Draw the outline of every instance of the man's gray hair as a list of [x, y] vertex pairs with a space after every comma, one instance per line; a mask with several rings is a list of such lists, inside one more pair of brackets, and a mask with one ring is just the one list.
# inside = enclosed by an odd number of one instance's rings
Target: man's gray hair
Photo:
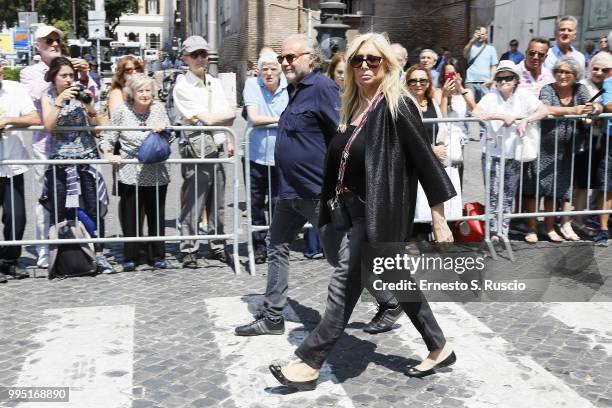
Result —
[[139, 88], [146, 85], [150, 85], [153, 92], [154, 84], [154, 79], [143, 73], [138, 73], [129, 77], [123, 90], [127, 101], [133, 102], [134, 95]]
[[437, 53], [431, 49], [425, 49], [421, 51], [419, 55], [419, 58], [424, 55], [423, 54], [427, 53], [431, 53], [436, 61], [440, 58], [439, 57]]
[[552, 69], [553, 73], [560, 69], [563, 65], [567, 65], [573, 73], [575, 77], [576, 82], [582, 79], [584, 75], [584, 68], [577, 60], [570, 56], [568, 56], [557, 60], [554, 65]]
[[275, 67], [280, 70], [281, 69], [281, 65], [279, 64], [277, 59], [278, 55], [275, 53], [268, 52], [260, 55], [257, 64], [258, 69], [261, 73], [264, 63], [265, 64], [273, 63]]
[[555, 30], [557, 30], [562, 22], [566, 21], [570, 21], [574, 23], [577, 29], [578, 25], [578, 21], [575, 17], [570, 15], [565, 15], [567, 16], [563, 16], [557, 19], [555, 27]]
[[305, 34], [297, 33], [299, 34], [293, 34], [289, 36], [284, 40], [283, 44], [293, 41], [298, 41], [303, 42], [306, 46], [304, 51], [313, 55], [312, 66], [314, 70], [320, 68], [324, 60], [323, 54], [316, 40]]

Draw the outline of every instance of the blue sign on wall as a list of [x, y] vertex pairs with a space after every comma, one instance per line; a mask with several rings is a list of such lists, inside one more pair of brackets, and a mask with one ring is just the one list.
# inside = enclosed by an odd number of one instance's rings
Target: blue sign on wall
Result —
[[13, 48], [17, 50], [22, 50], [29, 49], [30, 45], [29, 37], [29, 33], [28, 29], [22, 28], [13, 28]]

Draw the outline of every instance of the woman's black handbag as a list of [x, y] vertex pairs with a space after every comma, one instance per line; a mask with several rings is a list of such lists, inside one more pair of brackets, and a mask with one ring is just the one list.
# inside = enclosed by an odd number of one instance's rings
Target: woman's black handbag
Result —
[[331, 221], [337, 231], [347, 231], [352, 225], [350, 214], [346, 205], [341, 195], [336, 195], [331, 199], [327, 201], [327, 205], [330, 212], [331, 217]]

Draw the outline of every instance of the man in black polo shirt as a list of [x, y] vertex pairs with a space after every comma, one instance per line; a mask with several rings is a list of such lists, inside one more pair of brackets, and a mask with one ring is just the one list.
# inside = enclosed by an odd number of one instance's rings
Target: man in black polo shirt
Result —
[[340, 93], [337, 84], [316, 70], [315, 42], [310, 38], [301, 34], [291, 36], [284, 42], [279, 60], [288, 82], [289, 102], [279, 121], [275, 149], [275, 162], [278, 184], [278, 198], [270, 228], [270, 241], [268, 249], [268, 266], [267, 285], [263, 309], [257, 316], [254, 322], [236, 328], [235, 335], [248, 336], [285, 333], [282, 312], [287, 301], [289, 266], [289, 247], [307, 220], [317, 228], [319, 199], [323, 179], [324, 159], [329, 142], [336, 132], [339, 119]]

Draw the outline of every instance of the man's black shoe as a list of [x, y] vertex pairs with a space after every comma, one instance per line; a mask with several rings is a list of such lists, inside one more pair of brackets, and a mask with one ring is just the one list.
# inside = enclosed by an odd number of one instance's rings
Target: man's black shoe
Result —
[[266, 317], [256, 316], [256, 320], [246, 325], [240, 326], [235, 329], [235, 336], [247, 336], [270, 335], [280, 335], [284, 334], [285, 327], [283, 318], [281, 318], [276, 322]]
[[383, 333], [392, 329], [394, 324], [399, 318], [404, 310], [398, 305], [392, 308], [386, 308], [380, 305], [378, 311], [374, 317], [362, 330], [368, 333], [373, 334]]
[[265, 246], [264, 248], [260, 248], [256, 249], [254, 256], [255, 262], [257, 264], [264, 264], [267, 260], [267, 252]]
[[7, 283], [8, 281], [6, 275], [5, 275], [2, 273], [0, 273], [0, 283]]
[[218, 249], [210, 250], [208, 257], [207, 258], [207, 259], [212, 260], [217, 260], [224, 263], [227, 263], [227, 256], [224, 248], [216, 248]]
[[28, 278], [31, 276], [27, 273], [25, 273], [20, 270], [16, 265], [12, 264], [10, 265], [4, 265], [2, 268], [2, 274], [11, 276], [15, 279], [23, 279]]
[[196, 255], [192, 253], [188, 253], [183, 257], [182, 266], [183, 268], [196, 269], [198, 267]]

